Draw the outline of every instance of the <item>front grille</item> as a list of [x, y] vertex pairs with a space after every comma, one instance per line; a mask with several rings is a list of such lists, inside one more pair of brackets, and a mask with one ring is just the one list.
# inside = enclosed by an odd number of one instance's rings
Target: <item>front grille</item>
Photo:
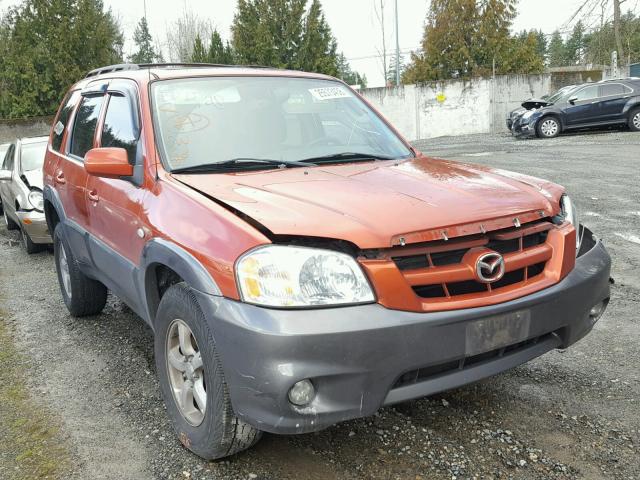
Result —
[[[548, 232], [553, 226], [549, 221], [539, 221], [512, 228], [447, 242], [435, 242], [412, 248], [406, 255], [394, 254], [391, 258], [418, 297], [428, 299], [453, 299], [466, 295], [491, 294], [502, 289], [534, 280], [544, 272], [546, 264], [551, 258], [553, 250], [547, 243]], [[465, 263], [465, 256], [481, 250], [489, 250], [498, 252], [504, 256], [506, 272], [500, 280], [492, 283], [483, 283], [476, 279], [475, 266]]]
[[476, 365], [493, 361], [510, 354], [514, 354], [540, 342], [543, 342], [556, 334], [552, 332], [504, 347], [492, 350], [487, 352], [450, 361], [413, 370], [405, 373], [399, 377], [392, 388], [398, 388], [413, 384], [466, 369]]

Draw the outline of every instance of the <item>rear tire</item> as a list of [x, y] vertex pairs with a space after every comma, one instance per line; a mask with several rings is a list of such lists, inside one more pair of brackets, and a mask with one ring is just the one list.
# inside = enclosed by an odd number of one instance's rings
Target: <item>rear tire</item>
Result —
[[183, 282], [170, 287], [162, 297], [155, 320], [155, 355], [158, 377], [168, 414], [181, 443], [198, 456], [210, 460], [229, 456], [253, 446], [261, 438], [261, 432], [235, 416], [214, 340], [204, 315], [190, 288]]
[[6, 210], [3, 210], [3, 214], [7, 228], [7, 230], [16, 230], [19, 228], [17, 224], [12, 220], [8, 217]]
[[40, 252], [42, 248], [41, 245], [33, 243], [27, 232], [23, 229], [21, 229], [21, 242], [25, 249], [28, 254], [32, 254]]
[[539, 120], [536, 126], [536, 132], [538, 137], [543, 138], [554, 138], [558, 136], [561, 131], [561, 127], [560, 122], [558, 118], [554, 116], [546, 116]]
[[640, 108], [635, 108], [635, 109], [631, 111], [628, 124], [631, 131], [640, 131]]
[[54, 256], [59, 283], [64, 302], [72, 316], [79, 317], [99, 314], [105, 306], [108, 292], [106, 287], [99, 281], [89, 278], [80, 271], [78, 264], [64, 237], [61, 222], [56, 227], [54, 233]]

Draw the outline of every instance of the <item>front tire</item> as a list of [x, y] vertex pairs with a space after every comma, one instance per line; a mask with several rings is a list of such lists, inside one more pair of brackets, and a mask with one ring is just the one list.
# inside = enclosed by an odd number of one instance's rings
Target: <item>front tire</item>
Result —
[[558, 136], [561, 131], [561, 127], [560, 122], [558, 118], [553, 116], [547, 116], [539, 120], [536, 128], [536, 132], [539, 138], [554, 138]]
[[640, 108], [635, 108], [637, 109], [632, 110], [629, 117], [629, 122], [628, 122], [630, 130], [633, 131], [640, 131]]
[[99, 314], [104, 308], [107, 298], [107, 288], [99, 281], [89, 278], [80, 271], [77, 261], [63, 235], [62, 224], [58, 223], [54, 232], [54, 256], [59, 283], [64, 302], [72, 316], [79, 317]]
[[7, 230], [16, 230], [19, 228], [17, 224], [12, 220], [8, 217], [6, 210], [3, 210], [3, 214], [4, 218], [7, 228]]
[[35, 244], [31, 239], [26, 231], [22, 227], [21, 232], [21, 242], [25, 249], [28, 254], [32, 254], [37, 253], [41, 251], [41, 245]]
[[182, 444], [198, 456], [210, 460], [229, 456], [253, 446], [261, 438], [261, 432], [235, 416], [214, 340], [201, 309], [190, 288], [183, 282], [170, 287], [163, 296], [159, 306], [155, 324], [155, 357], [159, 381], [169, 416]]

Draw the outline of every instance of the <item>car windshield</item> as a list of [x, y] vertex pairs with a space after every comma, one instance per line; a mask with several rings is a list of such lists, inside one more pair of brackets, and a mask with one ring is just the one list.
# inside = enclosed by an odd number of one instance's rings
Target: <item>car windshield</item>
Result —
[[[162, 155], [171, 170], [220, 164], [224, 162], [231, 163], [237, 168], [262, 160], [289, 162], [317, 159], [341, 161], [349, 161], [355, 158], [407, 158], [413, 153], [384, 122], [354, 93], [341, 83], [335, 81], [303, 78], [255, 76], [239, 76], [165, 80], [152, 83], [152, 101], [155, 123]], [[260, 162], [263, 167], [275, 164]]]
[[21, 167], [21, 171], [28, 171], [40, 169], [43, 167], [46, 150], [47, 142], [43, 142], [26, 144], [22, 144], [20, 157]]
[[578, 87], [571, 85], [573, 86], [567, 86], [560, 89], [546, 99], [546, 101], [550, 103], [554, 103], [556, 102], [565, 95], [572, 91], [576, 89]]

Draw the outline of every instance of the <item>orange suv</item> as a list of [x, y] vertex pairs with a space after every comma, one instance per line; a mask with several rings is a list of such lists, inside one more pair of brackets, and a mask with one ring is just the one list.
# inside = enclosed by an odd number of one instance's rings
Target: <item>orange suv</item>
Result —
[[167, 64], [161, 65], [119, 65], [95, 70], [70, 89], [54, 121], [44, 167], [44, 207], [50, 231], [54, 233], [55, 261], [64, 302], [73, 316], [96, 315], [104, 308], [108, 290], [128, 304], [154, 330], [157, 371], [168, 411], [182, 444], [204, 458], [219, 458], [254, 445], [262, 431], [289, 434], [317, 431], [344, 420], [371, 415], [379, 408], [467, 384], [531, 360], [555, 348], [566, 348], [589, 332], [608, 304], [610, 259], [602, 243], [578, 223], [575, 207], [560, 185], [508, 172], [430, 158], [417, 151], [359, 95], [339, 80], [322, 75], [262, 68]]

